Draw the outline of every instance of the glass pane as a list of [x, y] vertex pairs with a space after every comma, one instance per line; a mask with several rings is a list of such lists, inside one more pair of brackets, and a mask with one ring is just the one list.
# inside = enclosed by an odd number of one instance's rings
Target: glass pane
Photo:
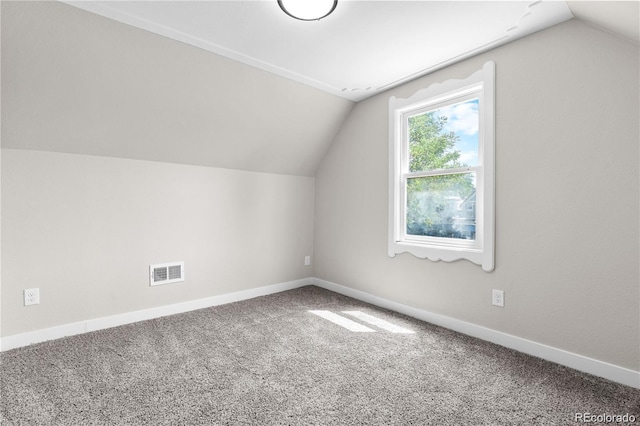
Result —
[[407, 179], [406, 232], [409, 235], [476, 240], [476, 181], [475, 172], [467, 173], [433, 176]]
[[409, 172], [418, 172], [439, 169], [457, 168], [478, 165], [479, 128], [478, 99], [474, 99], [454, 104], [408, 118], [409, 130]]

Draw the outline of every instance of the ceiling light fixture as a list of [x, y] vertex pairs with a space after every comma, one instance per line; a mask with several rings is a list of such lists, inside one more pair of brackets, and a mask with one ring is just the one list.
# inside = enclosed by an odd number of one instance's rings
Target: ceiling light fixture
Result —
[[277, 0], [279, 6], [286, 14], [296, 19], [306, 21], [313, 21], [323, 19], [332, 13], [336, 8], [338, 0]]

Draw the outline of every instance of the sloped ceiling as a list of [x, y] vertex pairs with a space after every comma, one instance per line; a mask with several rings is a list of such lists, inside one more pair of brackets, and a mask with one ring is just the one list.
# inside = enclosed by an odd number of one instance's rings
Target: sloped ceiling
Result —
[[192, 46], [99, 16], [59, 2], [12, 2], [2, 1], [2, 147], [119, 157], [293, 175], [312, 176], [330, 143], [353, 106], [353, 102]]
[[634, 0], [630, 1], [569, 1], [568, 4], [574, 17], [626, 38], [640, 45], [640, 1]]
[[335, 13], [320, 22], [299, 22], [288, 17], [271, 1], [146, 1], [24, 2], [2, 1], [2, 147], [98, 155], [305, 176], [313, 176], [329, 145], [355, 102], [469, 56], [575, 17], [638, 42], [638, 2], [578, 2], [548, 1], [464, 2], [416, 1], [341, 1]]
[[321, 21], [305, 22], [293, 19], [282, 12], [275, 1], [78, 1], [69, 0], [68, 4], [132, 25], [179, 40], [354, 101], [358, 101], [446, 65], [572, 18], [572, 14], [564, 1], [373, 1], [340, 0], [334, 13]]

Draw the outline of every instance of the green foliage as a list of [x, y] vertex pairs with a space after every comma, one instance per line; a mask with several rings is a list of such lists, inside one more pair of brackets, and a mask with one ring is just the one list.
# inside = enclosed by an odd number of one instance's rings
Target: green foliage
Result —
[[[424, 235], [454, 238], [461, 238], [454, 226], [454, 219], [458, 214], [455, 199], [460, 200], [474, 195], [475, 187], [471, 173], [457, 173], [409, 179], [407, 183], [407, 232], [412, 235]], [[445, 128], [448, 118], [444, 116], [436, 116], [434, 111], [409, 118], [409, 172], [416, 172], [467, 167], [460, 160], [460, 151], [455, 149], [459, 137], [453, 132], [447, 132]]]
[[445, 115], [436, 117], [434, 112], [424, 114], [409, 118], [409, 145], [410, 157], [409, 172], [416, 172], [439, 169], [463, 167], [463, 165], [459, 162], [460, 152], [455, 150], [455, 145], [459, 138], [454, 132], [445, 132], [444, 127], [448, 119]]

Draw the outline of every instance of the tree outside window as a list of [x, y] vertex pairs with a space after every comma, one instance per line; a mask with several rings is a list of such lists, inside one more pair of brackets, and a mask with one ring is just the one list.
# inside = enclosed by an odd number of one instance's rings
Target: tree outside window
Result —
[[406, 234], [412, 235], [475, 240], [475, 199], [476, 189], [474, 172], [448, 173], [452, 169], [464, 169], [478, 164], [478, 98], [464, 102], [412, 116], [408, 118], [409, 173], [415, 173], [439, 171], [443, 174], [407, 178]]

